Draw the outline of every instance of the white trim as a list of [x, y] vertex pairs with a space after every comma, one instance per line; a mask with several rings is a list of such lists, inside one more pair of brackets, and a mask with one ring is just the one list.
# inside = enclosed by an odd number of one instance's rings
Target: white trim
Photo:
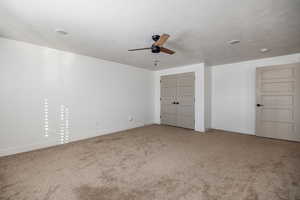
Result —
[[160, 124], [160, 77], [164, 75], [176, 74], [190, 72], [195, 72], [195, 125], [195, 131], [204, 132], [205, 132], [205, 117], [204, 104], [205, 100], [204, 97], [205, 88], [204, 86], [205, 82], [204, 75], [205, 77], [204, 67], [204, 63], [199, 63], [201, 64], [197, 64], [188, 66], [172, 68], [158, 71], [156, 71], [155, 84], [155, 123]]

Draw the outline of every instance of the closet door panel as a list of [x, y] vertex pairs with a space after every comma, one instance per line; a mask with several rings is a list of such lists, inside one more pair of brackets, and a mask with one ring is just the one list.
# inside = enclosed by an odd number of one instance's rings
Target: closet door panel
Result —
[[161, 114], [160, 116], [161, 120], [161, 124], [171, 125], [173, 126], [177, 126], [177, 107], [175, 103], [176, 102], [177, 92], [177, 75], [170, 75], [166, 76], [162, 76], [161, 79], [161, 99], [160, 97], [161, 105]]
[[177, 126], [192, 129], [194, 129], [195, 123], [194, 119], [195, 119], [194, 109], [195, 79], [195, 74], [193, 73], [186, 73], [178, 75], [177, 84]]

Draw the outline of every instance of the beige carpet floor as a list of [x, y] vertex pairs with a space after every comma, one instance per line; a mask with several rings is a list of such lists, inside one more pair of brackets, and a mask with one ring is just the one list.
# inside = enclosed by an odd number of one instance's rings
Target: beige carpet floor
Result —
[[217, 131], [204, 134], [200, 134], [193, 131], [172, 127], [154, 125], [122, 132], [46, 149], [0, 158], [0, 200], [7, 200], [296, 200], [300, 200], [300, 143], [290, 142]]

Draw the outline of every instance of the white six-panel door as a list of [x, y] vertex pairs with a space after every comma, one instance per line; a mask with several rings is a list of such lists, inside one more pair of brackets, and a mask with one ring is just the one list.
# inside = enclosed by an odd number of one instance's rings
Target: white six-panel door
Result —
[[275, 66], [258, 68], [256, 74], [257, 85], [256, 88], [256, 135], [266, 137], [289, 140], [296, 141], [300, 141], [300, 64], [291, 64], [287, 65]]
[[194, 98], [195, 100], [195, 74], [192, 72], [187, 73], [172, 75], [162, 76], [161, 79], [161, 124], [165, 124], [169, 125], [182, 127], [192, 129], [194, 129], [195, 125]]

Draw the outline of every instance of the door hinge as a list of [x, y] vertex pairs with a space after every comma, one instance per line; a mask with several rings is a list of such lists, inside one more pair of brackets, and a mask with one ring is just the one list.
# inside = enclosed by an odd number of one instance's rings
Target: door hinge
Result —
[[162, 118], [161, 114], [160, 117], [161, 118]]
[[160, 98], [160, 102], [162, 99], [163, 98]]

